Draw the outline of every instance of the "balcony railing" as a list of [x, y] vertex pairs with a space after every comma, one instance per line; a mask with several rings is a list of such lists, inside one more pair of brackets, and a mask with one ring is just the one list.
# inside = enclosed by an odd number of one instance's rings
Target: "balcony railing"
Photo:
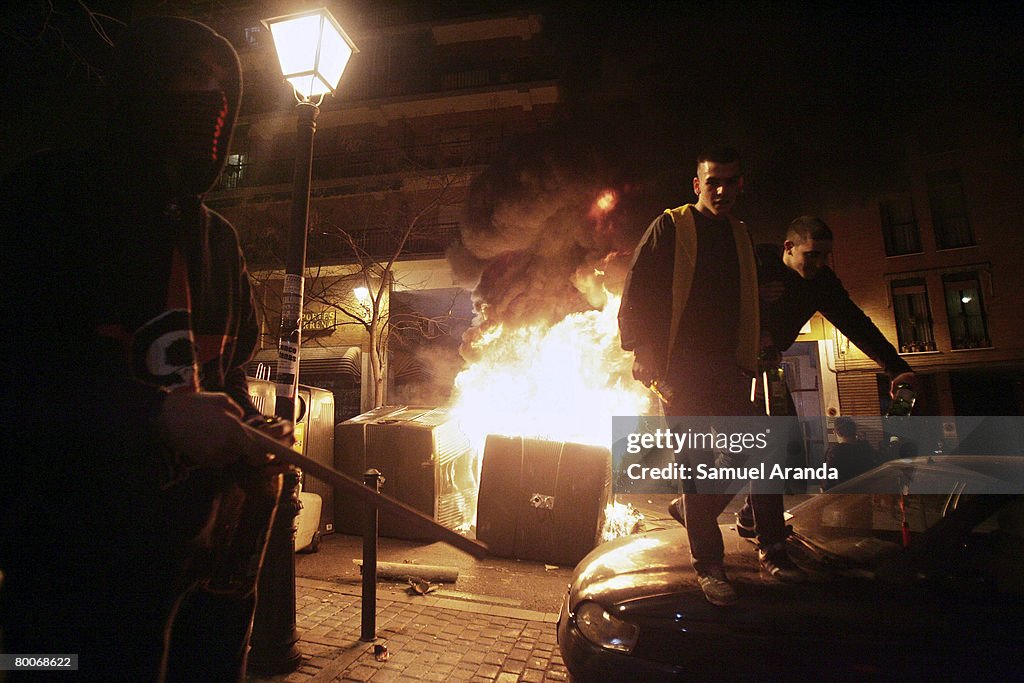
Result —
[[[434, 222], [419, 225], [404, 245], [402, 253], [406, 255], [427, 256], [439, 256], [444, 254], [448, 246], [459, 237], [459, 224], [452, 222]], [[398, 243], [401, 236], [401, 226], [388, 229], [368, 229], [352, 232], [353, 241], [361, 251], [376, 259], [390, 257], [398, 247]], [[355, 259], [350, 246], [341, 240], [328, 237], [310, 246], [312, 258], [336, 259], [344, 262]]]
[[[313, 162], [313, 182], [332, 179], [419, 172], [424, 170], [457, 168], [486, 163], [495, 157], [507, 139], [494, 136], [454, 143], [437, 143], [370, 150], [348, 151], [315, 155]], [[228, 165], [215, 190], [229, 190], [291, 183], [294, 166], [292, 158], [250, 162], [236, 166]]]

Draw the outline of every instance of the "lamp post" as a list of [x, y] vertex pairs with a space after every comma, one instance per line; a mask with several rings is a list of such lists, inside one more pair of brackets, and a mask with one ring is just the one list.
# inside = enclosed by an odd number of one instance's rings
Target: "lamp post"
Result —
[[[275, 412], [280, 417], [294, 422], [297, 410], [301, 330], [313, 144], [319, 107], [325, 95], [334, 93], [345, 67], [357, 47], [326, 8], [266, 19], [262, 22], [271, 32], [283, 75], [293, 88], [297, 101], [297, 138], [286, 270], [283, 285], [278, 347]], [[298, 512], [298, 475], [286, 476], [258, 588], [258, 601], [252, 636], [251, 668], [262, 673], [283, 673], [295, 670], [301, 662], [295, 622], [294, 520]]]

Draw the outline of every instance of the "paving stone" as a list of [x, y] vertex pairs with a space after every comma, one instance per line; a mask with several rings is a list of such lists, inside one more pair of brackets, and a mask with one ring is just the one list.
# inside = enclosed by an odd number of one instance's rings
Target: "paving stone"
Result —
[[544, 679], [545, 673], [544, 669], [528, 668], [521, 675], [520, 680], [524, 683], [542, 683]]
[[372, 683], [397, 683], [403, 681], [415, 681], [421, 679], [415, 676], [408, 675], [405, 671], [384, 669], [375, 674], [371, 679]]
[[508, 660], [502, 666], [502, 670], [505, 671], [515, 673], [517, 676], [526, 670], [525, 661], [513, 660]]
[[358, 681], [364, 682], [369, 680], [378, 673], [377, 669], [365, 666], [358, 666], [351, 671], [350, 671], [345, 674], [345, 680]]
[[432, 668], [433, 672], [440, 675], [450, 675], [454, 671], [456, 667], [452, 665], [440, 664], [435, 664]]
[[477, 671], [477, 676], [483, 676], [493, 681], [497, 676], [500, 671], [500, 666], [489, 664], [482, 664]]
[[508, 659], [513, 660], [519, 660], [525, 662], [529, 657], [531, 653], [531, 649], [527, 649], [522, 647], [515, 647], [508, 654]]
[[470, 680], [476, 676], [477, 668], [475, 667], [471, 669], [461, 667], [457, 667], [452, 673], [453, 680]]
[[447, 651], [442, 653], [438, 659], [438, 664], [454, 664], [458, 662], [462, 659], [463, 651]]
[[526, 664], [528, 668], [545, 669], [549, 658], [539, 655], [535, 650], [528, 659]]
[[422, 679], [430, 673], [430, 668], [421, 664], [406, 667], [403, 671], [404, 674], [410, 677]]
[[564, 669], [553, 668], [545, 673], [545, 681], [552, 681], [563, 682], [568, 680], [568, 672]]

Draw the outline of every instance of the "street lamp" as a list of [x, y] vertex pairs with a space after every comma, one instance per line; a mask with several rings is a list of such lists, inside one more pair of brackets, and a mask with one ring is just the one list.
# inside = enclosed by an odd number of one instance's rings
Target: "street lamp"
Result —
[[282, 293], [282, 310], [279, 340], [276, 415], [290, 420], [294, 420], [298, 379], [303, 291], [313, 142], [320, 102], [326, 94], [333, 93], [350, 58], [358, 50], [328, 10], [320, 9], [263, 20], [272, 34], [284, 78], [291, 84], [298, 102], [297, 145], [294, 170], [291, 219], [286, 270]]
[[[350, 57], [359, 50], [326, 8], [266, 19], [262, 22], [271, 32], [284, 78], [293, 88], [297, 102], [297, 140], [292, 193], [291, 216], [278, 343], [275, 413], [293, 422], [297, 414], [299, 362], [313, 145], [319, 106], [325, 95], [334, 93]], [[295, 670], [301, 662], [295, 618], [294, 520], [298, 512], [298, 474], [290, 474], [285, 480], [259, 583], [257, 611], [253, 625], [251, 663], [253, 669], [265, 673], [283, 673]]]
[[341, 76], [352, 55], [359, 50], [327, 9], [320, 9], [263, 20], [264, 25], [271, 31], [283, 75], [292, 86], [298, 99], [308, 101], [313, 97], [334, 93]]

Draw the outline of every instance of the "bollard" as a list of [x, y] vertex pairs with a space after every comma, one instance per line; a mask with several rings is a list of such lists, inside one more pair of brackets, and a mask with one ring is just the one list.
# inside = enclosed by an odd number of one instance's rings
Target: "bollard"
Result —
[[[378, 510], [377, 505], [367, 502], [364, 507], [364, 524], [362, 566], [361, 642], [373, 642], [376, 638], [376, 625], [375, 618], [376, 606]], [[364, 484], [379, 494], [385, 479], [377, 469], [369, 469], [364, 474]]]

